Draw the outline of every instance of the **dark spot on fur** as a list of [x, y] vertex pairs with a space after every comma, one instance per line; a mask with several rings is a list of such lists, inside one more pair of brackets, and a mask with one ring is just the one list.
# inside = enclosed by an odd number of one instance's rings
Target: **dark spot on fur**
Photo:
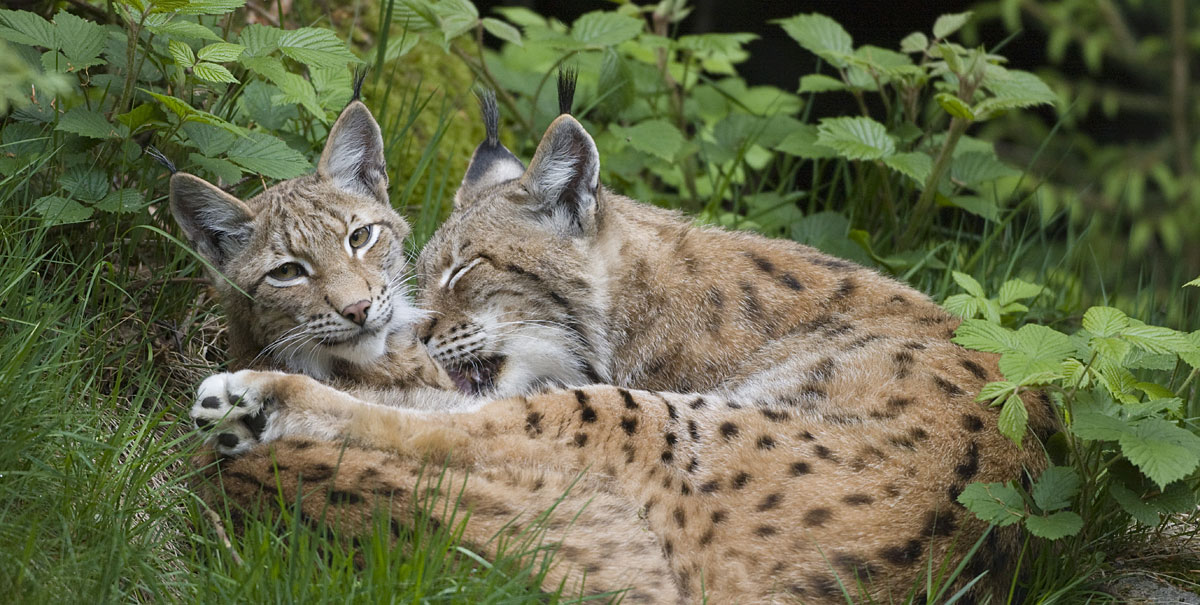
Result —
[[634, 400], [631, 394], [627, 390], [623, 389], [618, 389], [618, 392], [623, 400], [626, 409], [638, 409], [639, 407], [637, 403]]
[[848, 271], [853, 270], [857, 267], [855, 265], [847, 261], [831, 257], [817, 256], [810, 259], [814, 264], [831, 269], [842, 271]]
[[698, 397], [688, 405], [692, 410], [696, 410], [705, 407], [706, 403], [703, 397]]
[[947, 494], [951, 502], [958, 504], [958, 498], [961, 494], [963, 490], [962, 485], [958, 484], [951, 484], [947, 489]]
[[906, 566], [914, 564], [919, 558], [923, 551], [921, 540], [913, 539], [901, 545], [886, 547], [880, 550], [880, 557], [889, 562], [898, 566]]
[[816, 438], [810, 431], [804, 431], [798, 434], [798, 438], [799, 438], [805, 441], [812, 441]]
[[636, 455], [636, 451], [633, 445], [627, 443], [622, 445], [622, 451], [625, 455], [625, 463], [630, 464], [634, 462]]
[[763, 512], [777, 507], [784, 497], [779, 493], [772, 493], [765, 497], [756, 507], [759, 512]]
[[676, 408], [672, 405], [668, 403], [666, 406], [668, 413], [669, 419], [673, 420], [677, 420], [677, 412]]
[[806, 462], [802, 461], [792, 462], [789, 468], [792, 475], [797, 476], [808, 474], [811, 472], [811, 466]]
[[721, 424], [719, 428], [720, 434], [727, 440], [731, 439], [738, 435], [739, 429], [736, 424], [727, 421]]
[[661, 459], [663, 463], [667, 464], [671, 464], [674, 459], [674, 453], [669, 450], [664, 450], [661, 455]]
[[981, 380], [988, 380], [988, 375], [985, 369], [974, 361], [965, 358], [961, 360], [962, 366], [973, 374], [977, 378]]
[[914, 356], [910, 351], [902, 350], [894, 353], [893, 358], [895, 365], [895, 377], [898, 379], [904, 379], [910, 374], [912, 365], [914, 361]]
[[785, 272], [780, 277], [781, 283], [786, 287], [794, 291], [801, 291], [805, 289], [804, 285], [801, 283], [790, 273]]
[[822, 445], [817, 445], [814, 450], [818, 458], [837, 462], [838, 460], [835, 453], [827, 447]]
[[360, 495], [355, 493], [339, 490], [329, 491], [328, 498], [331, 503], [340, 504], [357, 504], [363, 502], [364, 498]]
[[839, 283], [838, 289], [834, 292], [833, 297], [834, 300], [840, 300], [845, 299], [851, 296], [857, 288], [857, 284], [850, 278], [843, 278]]
[[709, 481], [700, 485], [699, 490], [702, 493], [711, 493], [719, 491], [719, 482], [715, 480]]
[[711, 515], [711, 520], [713, 524], [718, 524], [724, 521], [728, 517], [727, 512], [720, 510], [714, 511]]
[[933, 379], [937, 387], [949, 395], [955, 397], [966, 394], [962, 388], [940, 376], [935, 375]]
[[[861, 580], [865, 582], [872, 576], [878, 574], [877, 568], [862, 557], [847, 553], [839, 553], [832, 558], [835, 565], [843, 570], [854, 580]], [[853, 581], [848, 584], [855, 584]]]
[[969, 447], [967, 454], [963, 461], [957, 466], [955, 470], [958, 477], [965, 481], [972, 479], [978, 472], [979, 468], [979, 449], [977, 443], [972, 442]]
[[889, 300], [889, 302], [901, 303], [902, 304], [907, 304], [908, 300], [904, 297], [900, 295], [893, 295]]
[[710, 528], [700, 537], [699, 542], [699, 546], [707, 546], [712, 540], [714, 536], [714, 529]]
[[841, 501], [851, 505], [866, 505], [874, 502], [874, 498], [867, 494], [856, 493], [854, 494], [849, 494], [843, 497]]
[[761, 525], [754, 529], [754, 535], [763, 538], [769, 537], [778, 533], [778, 529], [776, 527], [769, 525]]
[[686, 526], [686, 517], [684, 512], [681, 507], [676, 507], [673, 512], [673, 517], [678, 527], [682, 528]]
[[763, 416], [769, 420], [775, 422], [785, 421], [790, 419], [790, 415], [785, 411], [778, 411], [765, 408], [760, 410]]
[[588, 434], [580, 432], [574, 435], [574, 442], [575, 446], [580, 447], [584, 447], [588, 440]]
[[745, 255], [752, 260], [759, 270], [769, 274], [773, 274], [775, 267], [770, 261], [757, 255], [752, 252], [744, 252]]
[[949, 536], [953, 534], [957, 527], [955, 519], [950, 513], [946, 512], [930, 511], [926, 516], [924, 526], [923, 535], [934, 537], [941, 536]]
[[984, 428], [984, 424], [981, 418], [974, 414], [964, 414], [962, 417], [962, 424], [965, 429], [970, 432], [979, 432]]
[[824, 525], [828, 520], [832, 518], [832, 511], [827, 508], [815, 508], [806, 512], [803, 517], [803, 524], [807, 527], [819, 527]]
[[542, 429], [540, 423], [543, 416], [540, 412], [531, 412], [527, 415], [525, 428], [528, 432], [531, 430], [537, 434], [542, 434]]
[[845, 347], [847, 351], [859, 349], [873, 342], [883, 339], [883, 336], [872, 334], [868, 334], [868, 335], [857, 338]]
[[730, 409], [739, 410], [743, 407], [740, 403], [733, 401], [727, 401], [726, 406]]
[[697, 468], [699, 463], [698, 458], [692, 457], [686, 469], [686, 471], [690, 473], [694, 472]]
[[887, 403], [890, 408], [897, 409], [903, 409], [914, 403], [913, 399], [906, 397], [890, 397]]
[[758, 449], [771, 449], [775, 447], [775, 442], [773, 438], [767, 435], [763, 435], [758, 438], [756, 445]]
[[742, 489], [752, 478], [750, 474], [744, 471], [743, 471], [736, 474], [732, 480], [731, 484], [734, 489]]
[[637, 428], [638, 420], [636, 417], [622, 417], [620, 424], [623, 431], [628, 435], [633, 435]]

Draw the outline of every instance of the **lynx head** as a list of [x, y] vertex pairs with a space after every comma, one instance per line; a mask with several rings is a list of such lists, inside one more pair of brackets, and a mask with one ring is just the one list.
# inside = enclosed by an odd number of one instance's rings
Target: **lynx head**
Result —
[[477, 148], [455, 199], [455, 209], [423, 250], [417, 264], [423, 304], [433, 315], [419, 333], [434, 359], [441, 363], [462, 390], [479, 393], [515, 394], [543, 384], [585, 384], [607, 379], [608, 343], [603, 329], [605, 304], [602, 255], [592, 252], [597, 245], [603, 195], [598, 183], [599, 163], [596, 145], [581, 125], [568, 114], [558, 117], [546, 132], [528, 168], [498, 142], [494, 99], [485, 95], [482, 108], [489, 137]]
[[404, 281], [407, 270], [403, 243], [410, 227], [389, 205], [381, 130], [365, 105], [355, 100], [345, 109], [331, 129], [315, 174], [282, 182], [243, 202], [196, 176], [177, 172], [171, 179], [170, 202], [172, 213], [197, 252], [218, 272], [209, 274], [229, 317], [231, 354], [243, 364], [263, 357], [289, 369], [321, 377], [329, 375], [337, 363], [366, 364], [386, 353], [388, 336], [407, 330], [423, 315], [412, 305]]

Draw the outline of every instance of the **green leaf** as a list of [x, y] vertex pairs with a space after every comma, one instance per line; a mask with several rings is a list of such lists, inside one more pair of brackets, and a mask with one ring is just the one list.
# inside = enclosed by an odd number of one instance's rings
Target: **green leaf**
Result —
[[999, 415], [998, 424], [1000, 432], [1010, 439], [1019, 447], [1026, 431], [1028, 420], [1028, 412], [1021, 398], [1014, 392], [1005, 402]]
[[1151, 526], [1157, 525], [1160, 520], [1160, 511], [1154, 506], [1143, 501], [1137, 493], [1118, 483], [1114, 482], [1109, 486], [1109, 493], [1120, 505], [1126, 511], [1138, 522], [1144, 525]]
[[190, 122], [183, 124], [182, 129], [187, 136], [188, 143], [196, 148], [205, 156], [216, 157], [225, 153], [237, 138], [234, 134], [215, 126], [201, 123]]
[[90, 138], [105, 139], [117, 136], [116, 130], [105, 118], [100, 112], [88, 109], [83, 106], [77, 106], [70, 110], [60, 118], [56, 130], [73, 133]]
[[662, 119], [651, 119], [628, 128], [621, 128], [617, 134], [624, 137], [634, 148], [645, 153], [649, 153], [669, 161], [673, 160], [684, 142], [683, 136], [674, 125]]
[[172, 96], [154, 92], [144, 89], [138, 89], [144, 93], [150, 95], [161, 103], [165, 109], [173, 113], [183, 121], [192, 121], [214, 125], [240, 136], [244, 134], [245, 130], [211, 113], [195, 109], [182, 100]]
[[96, 208], [103, 211], [113, 213], [129, 213], [139, 211], [144, 205], [144, 199], [141, 193], [132, 189], [119, 189], [109, 193], [104, 199], [94, 205]]
[[102, 199], [109, 191], [108, 177], [104, 171], [83, 165], [73, 165], [68, 167], [58, 181], [61, 186], [75, 199], [92, 202]]
[[162, 23], [161, 25], [147, 24], [147, 29], [153, 33], [174, 38], [180, 37], [218, 42], [223, 39], [207, 27], [195, 22], [178, 19]]
[[965, 12], [956, 14], [947, 14], [939, 16], [934, 25], [933, 32], [936, 39], [943, 39], [949, 36], [958, 30], [967, 23], [973, 13]]
[[241, 178], [242, 170], [234, 164], [225, 160], [206, 157], [196, 153], [190, 153], [189, 160], [193, 163], [209, 173], [214, 177], [225, 183], [235, 183]]
[[19, 44], [41, 47], [49, 49], [57, 49], [59, 41], [54, 25], [40, 16], [32, 12], [0, 9], [0, 38]]
[[1010, 330], [999, 325], [982, 320], [969, 319], [964, 321], [957, 329], [953, 342], [967, 348], [994, 353], [1004, 353], [1012, 350], [1014, 339], [1014, 333]]
[[1044, 289], [1042, 286], [1025, 281], [1018, 278], [1014, 278], [1007, 281], [1002, 285], [997, 296], [997, 300], [1001, 306], [1005, 306], [1009, 305], [1019, 300], [1038, 296]]
[[983, 87], [995, 97], [982, 101], [980, 107], [988, 111], [1002, 110], [1027, 107], [1045, 104], [1053, 104], [1057, 102], [1058, 97], [1042, 80], [1032, 73], [1018, 70], [1005, 70], [1000, 77], [989, 77], [984, 80]]
[[481, 19], [484, 29], [499, 39], [512, 43], [518, 46], [523, 46], [523, 43], [520, 31], [515, 27], [503, 21], [490, 17]]
[[1121, 335], [1124, 339], [1140, 349], [1153, 353], [1169, 353], [1178, 354], [1192, 352], [1196, 350], [1187, 334], [1163, 327], [1134, 324], [1124, 329]]
[[609, 48], [603, 51], [603, 57], [596, 90], [601, 91], [600, 107], [609, 115], [618, 114], [626, 109], [636, 101], [636, 90], [633, 73], [627, 61], [615, 49]]
[[1076, 535], [1082, 528], [1084, 522], [1078, 514], [1068, 511], [1060, 511], [1044, 517], [1032, 515], [1025, 520], [1025, 524], [1030, 533], [1038, 537], [1050, 540], [1056, 540], [1064, 537]]
[[961, 209], [994, 222], [999, 221], [999, 209], [995, 202], [989, 199], [972, 195], [955, 195], [948, 198], [938, 197], [939, 205], [944, 200], [950, 205]]
[[830, 148], [817, 143], [817, 126], [809, 124], [805, 124], [787, 136], [774, 148], [784, 153], [808, 159], [824, 159], [836, 157], [836, 152]]
[[797, 15], [790, 18], [776, 21], [786, 32], [804, 48], [835, 66], [845, 68], [848, 64], [847, 57], [853, 53], [853, 39], [837, 21], [824, 15], [814, 13]]
[[643, 30], [643, 21], [637, 18], [612, 12], [598, 11], [592, 11], [581, 16], [572, 24], [571, 37], [584, 44], [592, 46], [612, 46], [634, 38]]
[[809, 74], [801, 77], [798, 92], [801, 93], [819, 93], [824, 92], [846, 90], [847, 86], [842, 81], [826, 75], [820, 74]]
[[955, 156], [951, 165], [951, 179], [979, 191], [981, 185], [1003, 178], [1021, 175], [1020, 172], [1006, 165], [993, 154], [984, 152], [966, 152]]
[[[181, 8], [177, 9], [178, 13], [186, 15], [217, 15], [229, 13], [245, 5], [245, 0], [190, 0]], [[156, 10], [163, 7], [162, 2], [155, 4]]]
[[987, 383], [983, 386], [976, 400], [981, 402], [1010, 397], [1017, 392], [1018, 385], [1010, 381], [996, 381]]
[[1058, 510], [1070, 506], [1074, 497], [1078, 494], [1081, 481], [1075, 469], [1071, 467], [1059, 466], [1051, 466], [1042, 473], [1033, 487], [1032, 494], [1034, 501], [1041, 510], [1047, 512]]
[[193, 68], [194, 75], [198, 78], [209, 82], [222, 83], [237, 83], [238, 81], [228, 69], [221, 65], [205, 62], [198, 62]]
[[923, 53], [928, 47], [929, 41], [925, 34], [920, 32], [913, 32], [901, 40], [900, 47], [902, 52], [909, 53]]
[[239, 35], [238, 41], [244, 48], [242, 57], [263, 57], [279, 49], [279, 41], [284, 32], [280, 29], [259, 24], [251, 24], [243, 28]]
[[1200, 287], [1200, 277], [1197, 277], [1197, 278], [1191, 281], [1183, 285], [1185, 286], [1189, 286]]
[[59, 39], [59, 46], [74, 70], [104, 63], [99, 57], [108, 41], [108, 36], [103, 26], [61, 10], [54, 18], [56, 33]]
[[90, 218], [93, 213], [92, 208], [84, 206], [75, 201], [52, 195], [42, 197], [35, 201], [33, 205], [34, 210], [44, 217], [48, 225], [55, 225], [82, 222]]
[[1200, 462], [1200, 437], [1165, 420], [1157, 418], [1149, 418], [1139, 422], [1133, 427], [1133, 431], [1124, 433], [1119, 440], [1122, 451], [1143, 473], [1162, 488], [1172, 482], [1185, 477], [1195, 469]]
[[1075, 349], [1070, 340], [1066, 335], [1047, 327], [1033, 324], [1027, 324], [1019, 329], [1014, 335], [1012, 342], [1013, 350], [1002, 355], [999, 365], [1006, 378], [1019, 382], [1026, 376], [1043, 373], [1059, 373], [1062, 369], [1061, 364]]
[[878, 159], [892, 155], [895, 151], [895, 141], [887, 132], [884, 126], [871, 118], [863, 117], [841, 117], [822, 119], [818, 127], [817, 143], [835, 150], [841, 156], [851, 160]]
[[186, 43], [171, 39], [168, 43], [168, 50], [177, 65], [183, 68], [189, 68], [196, 63], [196, 57], [191, 47]]
[[276, 179], [289, 179], [305, 174], [311, 170], [311, 165], [303, 154], [289, 147], [281, 140], [276, 137], [260, 132], [249, 132], [247, 137], [236, 140], [226, 154], [229, 160], [250, 172]]
[[299, 103], [314, 116], [325, 122], [327, 118], [324, 110], [320, 105], [313, 85], [300, 75], [288, 72], [282, 62], [274, 57], [251, 57], [242, 59], [241, 63], [254, 72], [265, 77], [277, 86], [282, 93], [281, 98], [274, 101], [286, 103]]
[[478, 12], [475, 6], [468, 0], [440, 0], [433, 8], [438, 17], [439, 27], [447, 41], [459, 36], [473, 28], [478, 22]]
[[975, 115], [967, 104], [954, 95], [945, 92], [941, 92], [934, 96], [936, 101], [947, 113], [954, 117], [970, 121], [975, 120]]
[[278, 45], [283, 54], [303, 64], [320, 67], [345, 68], [348, 63], [359, 63], [358, 59], [350, 52], [334, 32], [326, 29], [306, 27], [298, 29], [285, 31], [279, 36]]
[[981, 311], [979, 301], [977, 298], [968, 294], [958, 294], [947, 297], [943, 302], [942, 306], [951, 313], [963, 319], [969, 319], [974, 318], [979, 315]]
[[1096, 306], [1090, 308], [1085, 312], [1082, 322], [1083, 328], [1095, 336], [1100, 337], [1111, 337], [1118, 336], [1129, 324], [1129, 318], [1125, 313], [1113, 307]]
[[959, 286], [969, 294], [978, 297], [986, 297], [985, 291], [979, 283], [970, 275], [956, 271], [952, 271], [952, 278]]
[[977, 483], [969, 484], [958, 497], [957, 501], [964, 506], [982, 520], [1000, 526], [1008, 526], [1019, 522], [1026, 517], [1023, 498], [1017, 490], [1003, 483]]
[[199, 60], [220, 63], [234, 61], [241, 55], [245, 48], [243, 45], [224, 42], [220, 42], [205, 46], [198, 51], [196, 55]]
[[921, 152], [902, 152], [883, 158], [883, 163], [894, 170], [911, 178], [921, 185], [925, 183], [932, 171], [932, 160], [929, 155]]

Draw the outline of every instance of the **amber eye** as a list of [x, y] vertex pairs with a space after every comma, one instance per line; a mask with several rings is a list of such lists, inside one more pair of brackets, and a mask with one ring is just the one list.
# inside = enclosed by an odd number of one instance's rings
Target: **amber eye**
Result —
[[349, 244], [353, 249], [357, 249], [367, 244], [370, 239], [372, 226], [364, 226], [357, 229], [351, 233], [348, 239]]
[[289, 262], [278, 266], [269, 272], [268, 276], [279, 281], [291, 281], [306, 275], [306, 271], [300, 264], [293, 262]]

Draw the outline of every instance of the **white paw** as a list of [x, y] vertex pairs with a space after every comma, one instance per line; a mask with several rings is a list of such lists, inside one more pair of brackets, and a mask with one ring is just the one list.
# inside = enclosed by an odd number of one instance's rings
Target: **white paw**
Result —
[[268, 422], [268, 418], [274, 403], [261, 392], [267, 381], [252, 379], [258, 373], [246, 370], [237, 372], [216, 374], [205, 379], [199, 386], [194, 404], [190, 413], [198, 429], [207, 432], [207, 442], [220, 454], [234, 456], [243, 453], [258, 444]]

